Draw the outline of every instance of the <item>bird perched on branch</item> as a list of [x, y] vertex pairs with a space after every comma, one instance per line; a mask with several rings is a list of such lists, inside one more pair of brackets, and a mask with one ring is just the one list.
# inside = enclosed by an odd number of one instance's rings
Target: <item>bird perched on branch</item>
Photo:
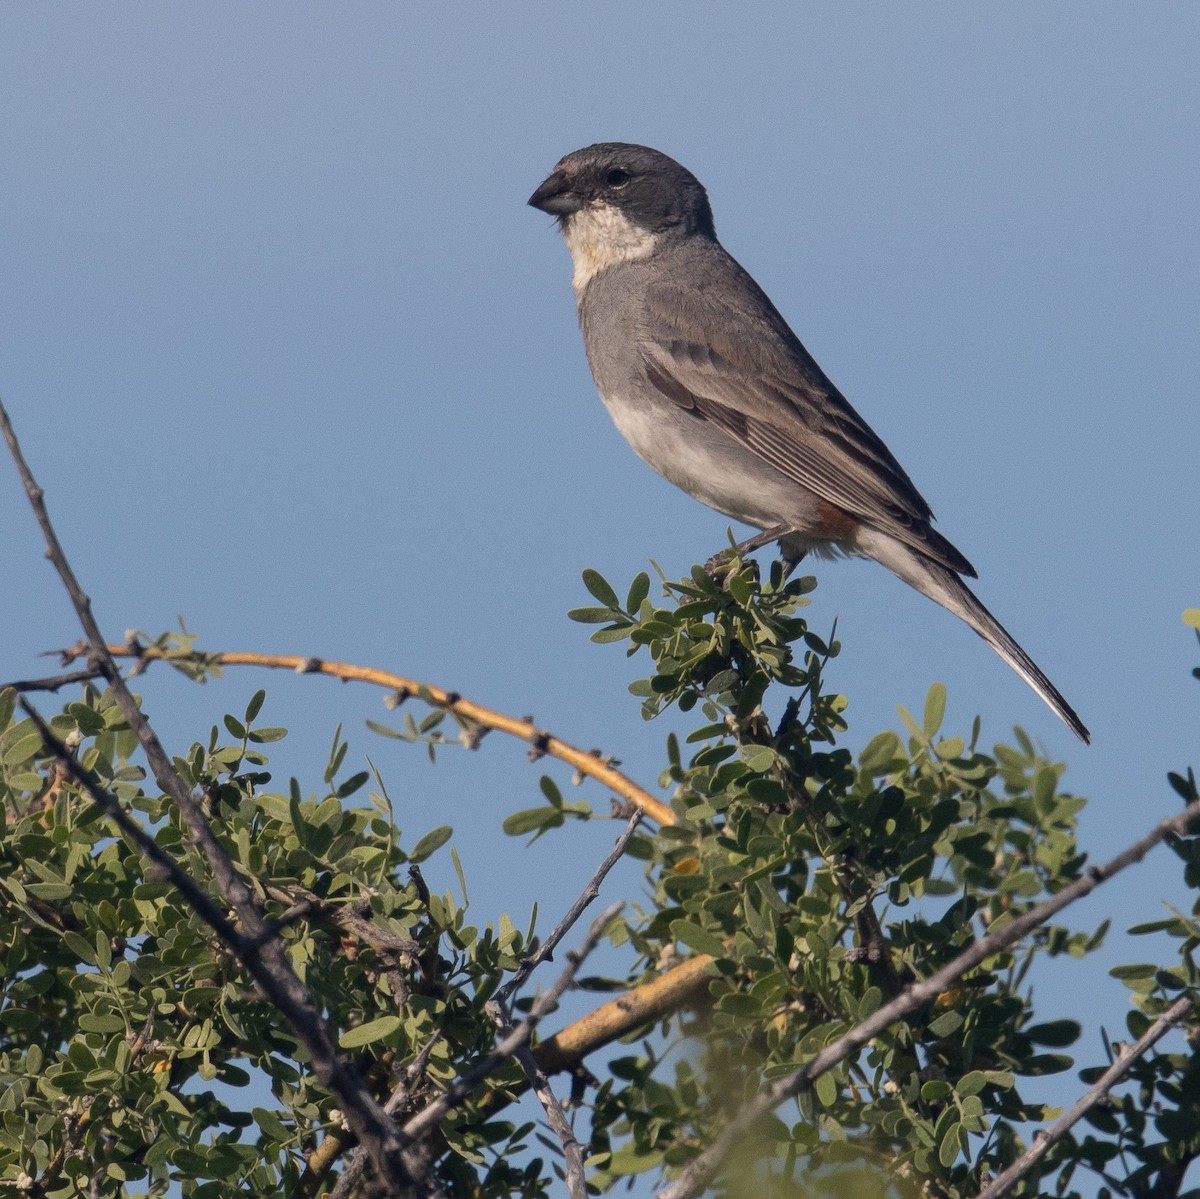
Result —
[[718, 242], [706, 191], [694, 175], [665, 154], [641, 145], [602, 142], [564, 156], [529, 199], [529, 204], [556, 217], [574, 262], [573, 284], [587, 355], [597, 389], [618, 429], [645, 462], [689, 494], [725, 515], [764, 530], [738, 548], [746, 551], [777, 540], [789, 567], [807, 553], [871, 557], [971, 626], [1084, 742], [1091, 740], [1088, 730], [1054, 685], [962, 581], [977, 576], [968, 559], [932, 526], [933, 512], [887, 447], [832, 384], [757, 284]]

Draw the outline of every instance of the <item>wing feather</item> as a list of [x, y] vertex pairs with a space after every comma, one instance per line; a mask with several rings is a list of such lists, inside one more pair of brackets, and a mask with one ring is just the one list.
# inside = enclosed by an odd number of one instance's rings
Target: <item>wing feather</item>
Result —
[[832, 384], [754, 282], [731, 258], [725, 260], [741, 277], [736, 287], [684, 289], [670, 282], [652, 287], [647, 292], [642, 343], [648, 377], [657, 390], [680, 406], [713, 423], [780, 472], [850, 514], [895, 537], [957, 573], [975, 577], [974, 568], [951, 543], [931, 527], [932, 510], [886, 446]]

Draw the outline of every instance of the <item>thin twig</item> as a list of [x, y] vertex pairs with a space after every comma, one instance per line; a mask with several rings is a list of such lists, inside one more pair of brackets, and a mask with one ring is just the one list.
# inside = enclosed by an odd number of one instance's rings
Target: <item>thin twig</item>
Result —
[[1092, 892], [1100, 884], [1141, 859], [1168, 835], [1184, 835], [1200, 816], [1200, 801], [1195, 801], [1175, 817], [1164, 821], [1105, 865], [1089, 868], [1082, 876], [1050, 898], [998, 928], [994, 928], [934, 974], [913, 985], [817, 1053], [807, 1064], [766, 1088], [720, 1131], [710, 1146], [690, 1162], [673, 1182], [658, 1192], [658, 1199], [688, 1199], [701, 1191], [745, 1132], [782, 1102], [810, 1088], [815, 1080], [893, 1024], [935, 998], [988, 958], [1016, 942], [1070, 904]]
[[1191, 996], [1182, 996], [1149, 1027], [1137, 1041], [1123, 1049], [1108, 1070], [1051, 1127], [1036, 1134], [1032, 1145], [1013, 1163], [989, 1182], [979, 1193], [977, 1199], [998, 1199], [1009, 1192], [1069, 1131], [1076, 1122], [1105, 1097], [1130, 1069], [1136, 1060], [1142, 1056], [1173, 1027], [1179, 1023], [1193, 1006]]
[[520, 1047], [526, 1044], [540, 1020], [556, 1007], [559, 999], [570, 985], [585, 958], [593, 951], [609, 923], [625, 907], [621, 901], [607, 909], [593, 922], [579, 949], [568, 954], [568, 964], [557, 980], [534, 1004], [527, 1016], [498, 1044], [494, 1050], [441, 1096], [403, 1126], [403, 1136], [412, 1143], [429, 1134], [452, 1109], [460, 1104], [493, 1072]]
[[[581, 773], [595, 779], [637, 807], [662, 826], [676, 823], [671, 807], [651, 795], [595, 753], [583, 750], [547, 733], [528, 719], [517, 719], [462, 697], [459, 693], [375, 668], [305, 656], [233, 651], [188, 654], [167, 651], [160, 648], [112, 644], [105, 647], [112, 658], [134, 658], [143, 664], [159, 660], [175, 663], [214, 666], [256, 666], [305, 674], [321, 674], [347, 681], [364, 681], [405, 697], [414, 697], [477, 725], [503, 732], [534, 746], [540, 753], [565, 761]], [[91, 651], [87, 648], [63, 650], [61, 657], [64, 665]]]
[[[146, 756], [159, 786], [176, 806], [192, 842], [202, 851], [222, 898], [233, 908], [241, 925], [237, 938], [227, 939], [228, 921], [223, 926], [210, 923], [291, 1025], [310, 1058], [316, 1077], [335, 1097], [360, 1142], [368, 1148], [379, 1175], [403, 1193], [425, 1194], [425, 1188], [411, 1175], [403, 1157], [404, 1143], [393, 1120], [384, 1113], [354, 1065], [339, 1052], [334, 1037], [310, 993], [296, 974], [278, 937], [271, 936], [253, 895], [208, 824], [201, 805], [180, 776], [118, 670], [92, 612], [91, 603], [70, 566], [49, 517], [42, 492], [22, 454], [6, 409], [0, 402], [0, 426], [46, 544], [46, 553], [67, 591], [89, 645], [89, 663], [102, 673]], [[248, 952], [242, 936], [257, 944]]]
[[554, 950], [588, 905], [598, 897], [600, 885], [611, 870], [620, 859], [642, 818], [642, 812], [636, 809], [627, 822], [625, 828], [618, 838], [611, 853], [606, 857], [572, 906], [535, 952], [521, 962], [518, 969], [507, 983], [499, 989], [491, 1003], [507, 1006], [515, 993], [542, 962], [551, 959]]
[[[503, 1036], [513, 1031], [508, 1009], [512, 996], [542, 962], [551, 958], [554, 950], [588, 905], [598, 896], [600, 885], [624, 852], [627, 845], [642, 819], [642, 813], [635, 809], [609, 855], [603, 861], [565, 915], [535, 952], [523, 961], [515, 974], [485, 1005], [485, 1011]], [[566, 1166], [566, 1186], [571, 1199], [586, 1199], [587, 1192], [583, 1164], [583, 1152], [572, 1127], [544, 1072], [527, 1046], [522, 1046], [513, 1054], [545, 1111], [549, 1125], [562, 1144]]]
[[11, 689], [19, 693], [25, 693], [37, 691], [57, 692], [60, 688], [66, 685], [94, 680], [103, 677], [99, 670], [85, 669], [37, 679], [13, 680], [0, 684], [0, 690]]

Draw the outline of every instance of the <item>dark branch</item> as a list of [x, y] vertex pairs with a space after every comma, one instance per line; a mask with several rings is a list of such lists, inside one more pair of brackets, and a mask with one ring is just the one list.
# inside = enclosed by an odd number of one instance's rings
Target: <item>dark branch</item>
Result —
[[636, 809], [629, 818], [624, 830], [618, 838], [611, 853], [605, 858], [583, 891], [568, 911], [537, 950], [522, 962], [513, 976], [498, 992], [490, 1004], [508, 1005], [514, 993], [521, 987], [538, 965], [552, 957], [554, 950], [582, 913], [598, 897], [600, 884], [623, 855], [628, 843], [641, 821], [642, 813]]
[[0, 684], [0, 690], [11, 689], [19, 693], [37, 692], [41, 691], [56, 692], [62, 687], [71, 684], [90, 681], [103, 677], [101, 671], [89, 669], [69, 672], [44, 678], [8, 681]]
[[[512, 1023], [507, 1009], [512, 996], [539, 965], [552, 956], [554, 950], [588, 905], [598, 896], [600, 885], [624, 852], [642, 817], [642, 813], [635, 808], [611, 852], [603, 861], [566, 914], [535, 953], [523, 961], [514, 976], [484, 1007], [488, 1015], [503, 1036], [512, 1033]], [[587, 1193], [583, 1162], [583, 1151], [544, 1070], [540, 1067], [528, 1046], [523, 1045], [513, 1054], [545, 1111], [549, 1125], [562, 1144], [566, 1166], [566, 1185], [570, 1199], [586, 1199]]]

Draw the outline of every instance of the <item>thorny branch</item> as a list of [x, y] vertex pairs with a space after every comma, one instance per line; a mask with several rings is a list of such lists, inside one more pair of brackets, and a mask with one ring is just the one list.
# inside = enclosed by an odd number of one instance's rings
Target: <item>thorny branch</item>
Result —
[[[563, 918], [537, 950], [524, 961], [512, 977], [485, 1006], [486, 1013], [501, 1033], [506, 1035], [513, 1030], [507, 1008], [511, 997], [540, 963], [552, 957], [554, 950], [588, 905], [598, 896], [601, 883], [623, 854], [642, 817], [642, 813], [635, 809], [613, 849], [601, 864]], [[566, 1186], [571, 1199], [586, 1199], [587, 1193], [583, 1162], [583, 1151], [546, 1075], [527, 1046], [522, 1046], [513, 1054], [545, 1111], [549, 1125], [562, 1144], [566, 1166]]]
[[872, 1015], [818, 1052], [807, 1064], [766, 1088], [731, 1120], [709, 1146], [688, 1164], [674, 1181], [658, 1192], [658, 1199], [689, 1199], [704, 1188], [737, 1142], [759, 1119], [788, 1099], [811, 1087], [815, 1080], [897, 1021], [926, 1004], [992, 955], [1013, 944], [1073, 902], [1091, 893], [1096, 887], [1134, 863], [1170, 835], [1185, 835], [1200, 817], [1200, 801], [1195, 801], [1173, 818], [1164, 821], [1105, 865], [1093, 867], [1053, 896], [999, 928], [995, 927], [947, 964], [926, 979], [911, 986]]
[[497, 993], [491, 1004], [507, 1005], [513, 995], [543, 961], [551, 959], [555, 948], [578, 919], [586, 907], [598, 897], [600, 884], [622, 856], [642, 817], [641, 811], [635, 811], [630, 817], [624, 830], [618, 838], [613, 849], [601, 864], [572, 906], [534, 953], [524, 960], [513, 976]]
[[[317, 673], [347, 681], [361, 681], [380, 686], [403, 699], [416, 697], [437, 708], [441, 708], [470, 724], [503, 732], [529, 743], [531, 759], [547, 755], [566, 762], [581, 773], [597, 780], [662, 825], [676, 823], [673, 811], [599, 756], [554, 737], [529, 720], [514, 718], [462, 697], [459, 693], [372, 667], [308, 657], [237, 651], [192, 654], [170, 652], [154, 647], [115, 644], [103, 647], [110, 658], [134, 658], [142, 665], [158, 660], [206, 666], [245, 665], [287, 670], [300, 674]], [[61, 654], [64, 665], [90, 653], [89, 646], [67, 649]], [[100, 669], [95, 676], [108, 678]]]

